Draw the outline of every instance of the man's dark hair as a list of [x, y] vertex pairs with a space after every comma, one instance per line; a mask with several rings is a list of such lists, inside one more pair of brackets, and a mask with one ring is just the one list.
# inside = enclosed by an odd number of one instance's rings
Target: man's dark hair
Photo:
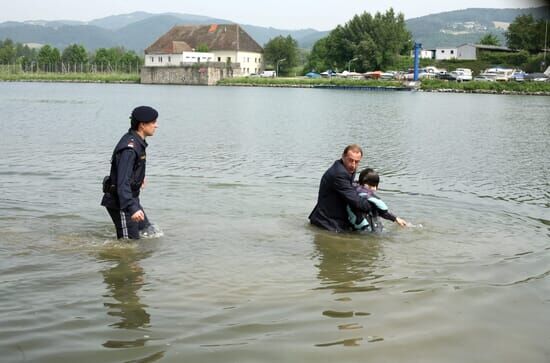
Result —
[[379, 174], [376, 172], [371, 168], [367, 168], [363, 170], [362, 170], [359, 176], [359, 184], [362, 185], [366, 184], [370, 186], [377, 187], [378, 187], [380, 179]]
[[135, 131], [137, 131], [138, 130], [140, 121], [139, 121], [134, 117], [130, 117], [131, 125], [131, 129]]
[[362, 157], [363, 155], [363, 151], [361, 147], [359, 145], [355, 144], [347, 145], [343, 152], [342, 156], [346, 156], [349, 151], [361, 152], [360, 153]]

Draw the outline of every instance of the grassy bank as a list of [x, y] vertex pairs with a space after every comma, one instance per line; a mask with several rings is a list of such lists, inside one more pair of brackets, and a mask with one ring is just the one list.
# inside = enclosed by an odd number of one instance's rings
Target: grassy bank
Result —
[[421, 89], [427, 91], [438, 91], [445, 90], [478, 93], [507, 93], [530, 94], [545, 94], [550, 95], [550, 82], [489, 82], [481, 81], [459, 82], [439, 80], [423, 80], [421, 84]]
[[313, 79], [296, 77], [294, 78], [287, 78], [283, 77], [275, 78], [245, 77], [239, 78], [226, 78], [218, 82], [218, 85], [233, 86], [261, 86], [284, 87], [311, 87], [320, 86], [367, 87], [387, 87], [404, 88], [404, 86], [401, 82], [395, 81], [367, 80], [358, 80], [339, 78], [321, 78]]
[[46, 72], [26, 73], [22, 72], [16, 73], [8, 73], [0, 72], [0, 81], [32, 81], [55, 82], [71, 82], [94, 83], [140, 83], [140, 74], [120, 73], [54, 73]]
[[[420, 89], [424, 91], [459, 92], [476, 93], [515, 94], [535, 94], [550, 95], [550, 83], [546, 82], [482, 82], [478, 81], [464, 82], [460, 82], [440, 80], [423, 80], [420, 85]], [[397, 81], [371, 80], [359, 80], [336, 78], [329, 79], [327, 78], [311, 79], [303, 78], [265, 78], [244, 77], [240, 78], [230, 78], [221, 80], [217, 85], [234, 86], [254, 86], [277, 87], [312, 87], [323, 86], [356, 87], [393, 88], [406, 88], [405, 82]]]

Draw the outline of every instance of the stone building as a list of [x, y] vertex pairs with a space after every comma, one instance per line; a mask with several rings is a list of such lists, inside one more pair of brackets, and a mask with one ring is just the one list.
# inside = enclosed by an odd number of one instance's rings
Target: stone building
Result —
[[223, 78], [261, 72], [263, 61], [263, 48], [237, 24], [213, 24], [211, 25], [193, 25], [175, 26], [145, 50], [145, 65], [142, 69], [142, 83], [197, 84], [211, 85]]

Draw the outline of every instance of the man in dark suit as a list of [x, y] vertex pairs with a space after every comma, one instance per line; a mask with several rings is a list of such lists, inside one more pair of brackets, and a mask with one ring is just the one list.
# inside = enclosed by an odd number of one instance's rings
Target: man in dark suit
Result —
[[364, 152], [359, 145], [353, 144], [347, 146], [344, 150], [341, 159], [335, 161], [331, 167], [326, 171], [322, 177], [319, 188], [318, 200], [316, 205], [309, 217], [310, 223], [324, 229], [335, 232], [342, 232], [353, 231], [353, 227], [348, 218], [347, 206], [349, 206], [352, 210], [366, 212], [370, 211], [369, 203], [365, 198], [361, 198], [352, 184], [354, 176]]

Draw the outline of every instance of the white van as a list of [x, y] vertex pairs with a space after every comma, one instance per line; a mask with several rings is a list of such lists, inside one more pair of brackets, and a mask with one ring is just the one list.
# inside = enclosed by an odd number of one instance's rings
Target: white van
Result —
[[463, 81], [471, 81], [473, 77], [472, 78], [472, 73], [471, 69], [465, 68], [458, 68], [454, 71], [450, 72], [450, 77], [455, 80], [460, 82]]
[[276, 77], [276, 71], [269, 70], [265, 70], [260, 73], [260, 77], [267, 78], [272, 78]]

